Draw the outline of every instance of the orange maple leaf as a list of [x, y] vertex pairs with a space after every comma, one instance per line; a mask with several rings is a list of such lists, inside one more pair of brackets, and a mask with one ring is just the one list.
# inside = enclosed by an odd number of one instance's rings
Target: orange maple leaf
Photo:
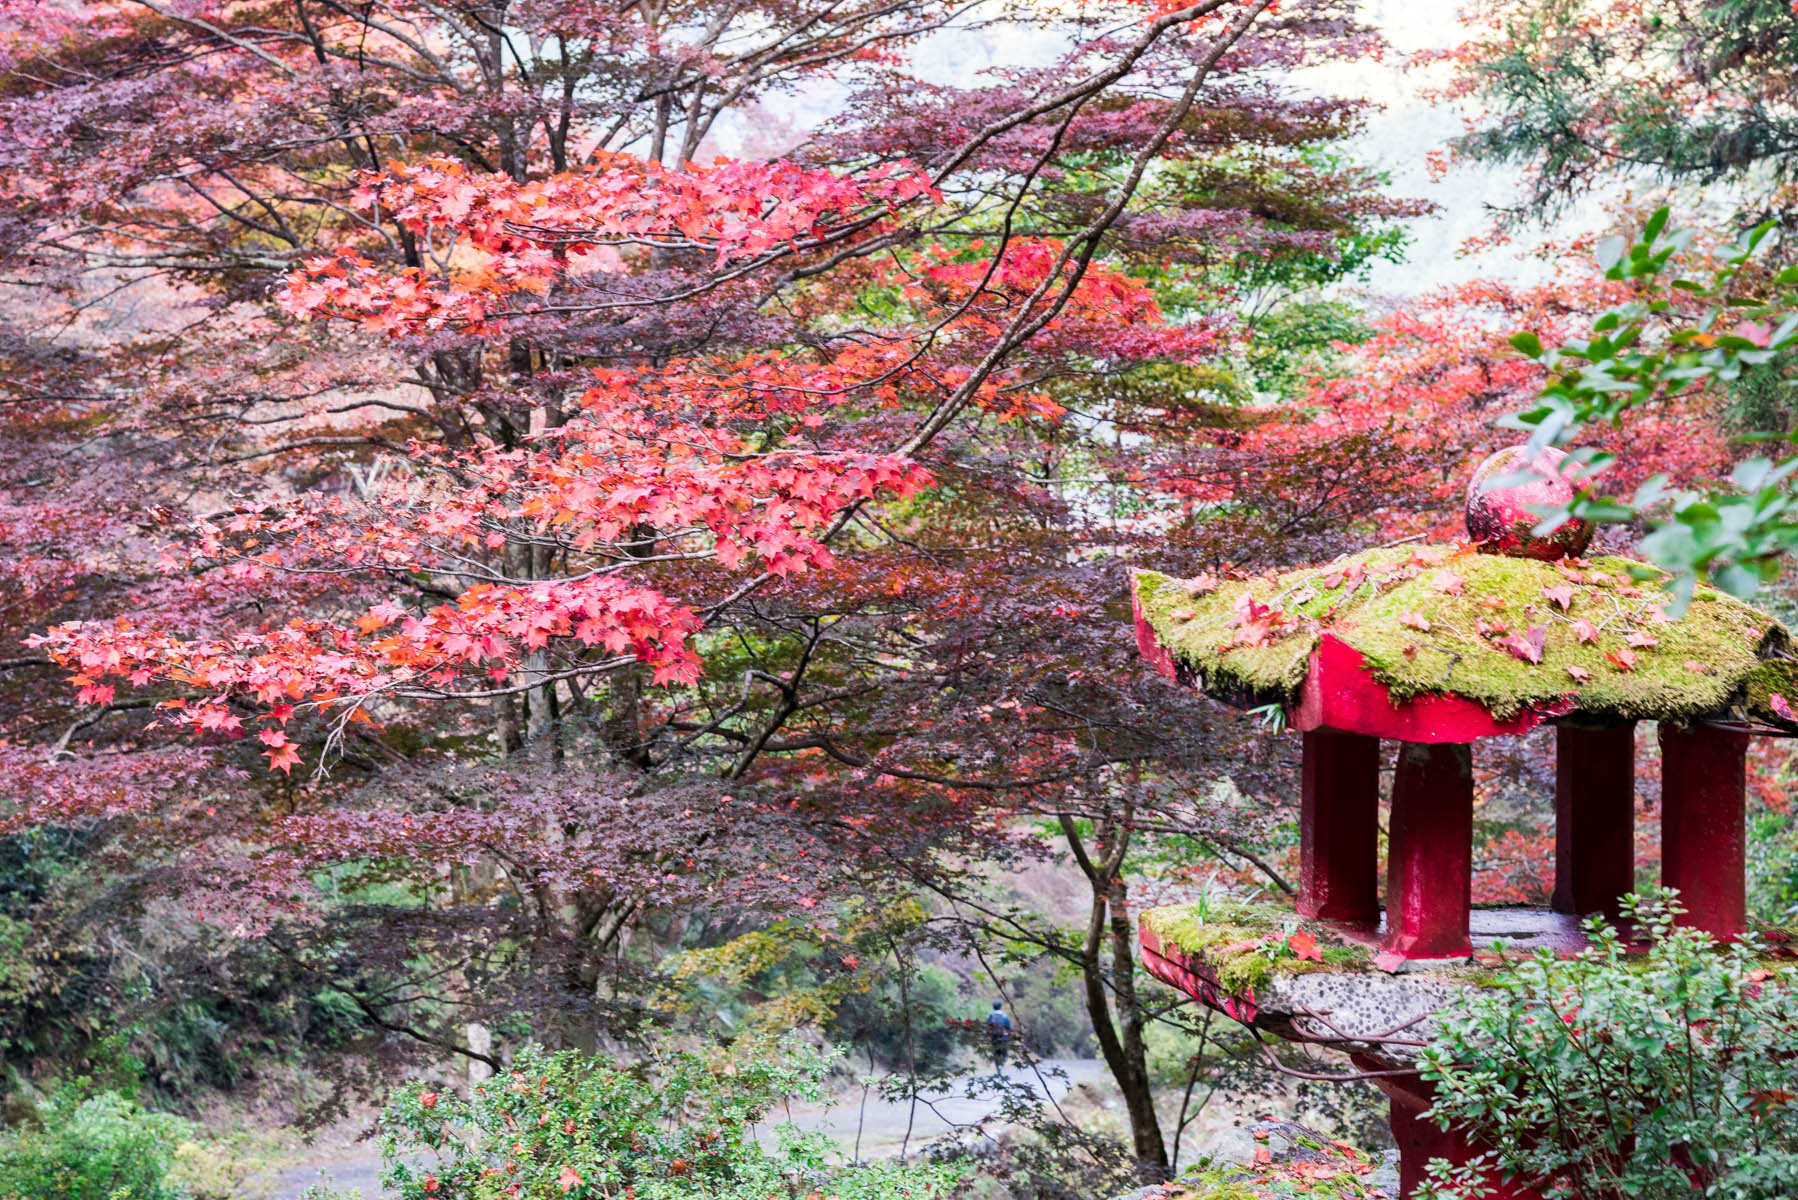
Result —
[[300, 764], [301, 760], [297, 751], [292, 744], [277, 746], [263, 753], [270, 761], [270, 769], [279, 771], [289, 775], [292, 767]]
[[1304, 931], [1297, 931], [1288, 936], [1286, 943], [1298, 959], [1319, 962], [1323, 961], [1321, 952], [1313, 935]]

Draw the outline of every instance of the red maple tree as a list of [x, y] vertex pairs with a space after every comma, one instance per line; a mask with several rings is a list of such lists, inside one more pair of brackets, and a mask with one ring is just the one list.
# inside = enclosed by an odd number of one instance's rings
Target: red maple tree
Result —
[[[540, 1034], [643, 1020], [621, 945], [649, 917], [826, 912], [840, 892], [923, 890], [961, 907], [966, 935], [1010, 939], [1077, 964], [1101, 1049], [1130, 1099], [1134, 1156], [1153, 1171], [1170, 1158], [1149, 1090], [1145, 1029], [1158, 1013], [1135, 989], [1132, 919], [1145, 856], [1168, 888], [1220, 876], [1279, 889], [1291, 763], [1245, 719], [1167, 694], [1124, 637], [1123, 561], [1254, 570], [1449, 524], [1459, 471], [1530, 376], [1489, 322], [1559, 301], [1472, 291], [1415, 306], [1307, 362], [1294, 386], [1244, 386], [1262, 295], [1339, 278], [1378, 228], [1417, 210], [1324, 153], [1357, 126], [1358, 104], [1282, 90], [1269, 71], [1368, 52], [1377, 42], [1337, 0], [1089, 7], [1054, 27], [1066, 45], [1048, 64], [950, 84], [918, 77], [905, 54], [934, 30], [981, 19], [961, 4], [375, 5], [33, 6], [2, 36], [0, 251], [56, 312], [7, 311], [6, 535], [12, 679], [2, 756], [18, 764], [7, 828], [88, 824], [160, 867], [154, 885], [355, 995], [382, 1027], [477, 1056], [466, 1027], [520, 1009], [541, 1015]], [[968, 864], [1045, 853], [1031, 817], [1048, 823], [1090, 887], [1090, 919], [1079, 939], [981, 908]], [[707, 161], [717, 131], [823, 76], [847, 87], [843, 110], [781, 156]], [[373, 997], [332, 955], [341, 945], [400, 974], [422, 938], [447, 965], [430, 1013]], [[425, 910], [344, 913], [318, 891], [339, 870], [401, 880], [437, 899]], [[1243, 804], [1206, 802], [1224, 760]], [[47, 680], [69, 676], [68, 703], [43, 702]]]

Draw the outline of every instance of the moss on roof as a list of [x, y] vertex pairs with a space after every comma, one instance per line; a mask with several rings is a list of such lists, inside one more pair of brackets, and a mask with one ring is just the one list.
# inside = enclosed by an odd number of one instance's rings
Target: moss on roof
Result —
[[[1298, 917], [1289, 909], [1269, 904], [1226, 902], [1220, 904], [1167, 906], [1144, 911], [1140, 922], [1164, 945], [1203, 962], [1211, 970], [1219, 987], [1231, 995], [1246, 995], [1277, 975], [1295, 975], [1318, 971], [1371, 971], [1373, 953], [1365, 946], [1346, 941], [1327, 924]], [[1288, 943], [1293, 934], [1310, 934], [1320, 958], [1301, 957]]]
[[[1271, 980], [1318, 973], [1347, 974], [1383, 974], [1374, 961], [1379, 948], [1366, 940], [1352, 937], [1330, 922], [1301, 917], [1280, 904], [1230, 901], [1175, 905], [1144, 910], [1139, 923], [1154, 934], [1160, 944], [1202, 964], [1224, 993], [1246, 997]], [[1427, 970], [1430, 978], [1482, 987], [1495, 977], [1491, 953], [1484, 951], [1465, 963], [1433, 962]], [[1294, 935], [1309, 935], [1311, 942], [1303, 958], [1291, 945]]]
[[1615, 556], [1555, 563], [1485, 554], [1452, 545], [1375, 549], [1284, 574], [1220, 581], [1203, 576], [1191, 581], [1137, 571], [1135, 584], [1139, 607], [1160, 641], [1177, 661], [1198, 674], [1204, 691], [1221, 697], [1295, 700], [1318, 637], [1328, 631], [1364, 654], [1373, 675], [1400, 700], [1427, 693], [1448, 693], [1480, 702], [1500, 720], [1573, 694], [1580, 714], [1617, 719], [1681, 719], [1720, 715], [1746, 702], [1754, 680], [1765, 706], [1769, 663], [1778, 662], [1790, 645], [1786, 629], [1773, 618], [1708, 586], [1700, 586], [1686, 613], [1675, 621], [1664, 616], [1660, 571]]
[[1742, 706], [1752, 719], [1792, 729], [1798, 728], [1798, 658], [1779, 657], [1764, 661], [1753, 670], [1745, 683]]
[[[1377, 947], [1329, 922], [1303, 918], [1281, 904], [1229, 901], [1174, 905], [1144, 910], [1139, 921], [1163, 945], [1203, 965], [1224, 993], [1247, 997], [1271, 980], [1315, 973], [1352, 974], [1379, 973], [1375, 958]], [[1491, 986], [1501, 978], [1506, 958], [1495, 944], [1479, 947], [1472, 958], [1464, 962], [1430, 962], [1425, 969], [1428, 978], [1473, 987]], [[1755, 924], [1751, 930], [1761, 941], [1761, 957], [1773, 969], [1798, 973], [1798, 928]], [[1293, 934], [1310, 934], [1317, 957], [1300, 957], [1289, 944]], [[1512, 947], [1507, 959], [1514, 962], [1535, 952]], [[1630, 965], [1649, 966], [1646, 955], [1628, 958]]]

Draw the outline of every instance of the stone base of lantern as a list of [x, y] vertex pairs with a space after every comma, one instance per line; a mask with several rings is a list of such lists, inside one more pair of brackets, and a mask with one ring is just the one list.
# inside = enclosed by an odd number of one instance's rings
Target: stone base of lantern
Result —
[[[1208, 942], [1192, 945], [1181, 920], [1187, 910], [1176, 906], [1144, 913], [1140, 933], [1144, 966], [1155, 977], [1230, 1017], [1284, 1037], [1341, 1044], [1352, 1050], [1374, 1049], [1392, 1039], [1410, 1040], [1428, 1037], [1427, 1018], [1468, 986], [1482, 983], [1494, 968], [1466, 958], [1400, 961], [1390, 971], [1375, 967], [1384, 929], [1324, 922], [1307, 922], [1328, 962], [1266, 955], [1264, 947], [1283, 938], [1292, 923], [1270, 908], [1263, 920], [1198, 926]], [[1514, 956], [1525, 956], [1542, 949], [1569, 955], [1587, 944], [1578, 918], [1540, 908], [1473, 909], [1471, 938], [1476, 950], [1503, 942]], [[1240, 969], [1245, 964], [1257, 970], [1253, 983], [1243, 984]]]
[[[1420, 1048], [1435, 1036], [1438, 1014], [1457, 1003], [1468, 989], [1490, 985], [1499, 968], [1479, 950], [1503, 940], [1514, 959], [1545, 949], [1565, 956], [1587, 944], [1579, 915], [1538, 908], [1474, 908], [1468, 925], [1475, 958], [1391, 959], [1382, 954], [1387, 938], [1385, 928], [1293, 917], [1289, 909], [1263, 904], [1226, 909], [1195, 905], [1151, 909], [1141, 915], [1142, 962], [1151, 975], [1264, 1036], [1330, 1047], [1350, 1054], [1362, 1071], [1399, 1072], [1374, 1078], [1390, 1100], [1392, 1129], [1402, 1153], [1403, 1195], [1412, 1195], [1432, 1157], [1467, 1162], [1477, 1148], [1421, 1119], [1430, 1099], [1422, 1080], [1410, 1072]], [[1505, 1200], [1539, 1200], [1536, 1192], [1505, 1185], [1489, 1193]], [[1314, 940], [1291, 944], [1299, 932]]]
[[[1400, 1151], [1401, 1196], [1413, 1196], [1433, 1157], [1464, 1163], [1478, 1151], [1463, 1138], [1441, 1130], [1420, 1116], [1429, 1106], [1428, 1086], [1409, 1071], [1417, 1048], [1432, 1036], [1436, 1013], [1453, 1004], [1466, 987], [1478, 985], [1486, 968], [1460, 961], [1452, 963], [1407, 962], [1397, 974], [1365, 968], [1350, 971], [1291, 961], [1246, 989], [1232, 990], [1221, 981], [1230, 978], [1229, 958], [1239, 942], [1204, 950], [1184, 948], [1158, 935], [1156, 911], [1144, 915], [1142, 934], [1143, 961], [1150, 974], [1235, 1020], [1267, 1034], [1285, 1039], [1329, 1045], [1349, 1052], [1358, 1070], [1383, 1073], [1373, 1079], [1389, 1097], [1391, 1127]], [[1565, 952], [1583, 944], [1576, 917], [1535, 909], [1474, 910], [1474, 943], [1503, 939], [1523, 953], [1546, 945]], [[1379, 933], [1362, 927], [1330, 926], [1339, 943], [1352, 943], [1370, 957], [1378, 949]], [[1504, 1200], [1542, 1200], [1535, 1192], [1500, 1184], [1489, 1194]]]

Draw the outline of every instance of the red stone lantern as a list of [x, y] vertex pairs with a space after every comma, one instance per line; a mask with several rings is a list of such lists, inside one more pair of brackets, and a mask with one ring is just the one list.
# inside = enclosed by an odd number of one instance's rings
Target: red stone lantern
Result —
[[[1751, 731], [1790, 729], [1788, 632], [1771, 616], [1704, 586], [1682, 616], [1671, 616], [1655, 570], [1618, 558], [1580, 559], [1590, 529], [1531, 535], [1528, 505], [1557, 502], [1561, 476], [1490, 488], [1524, 461], [1520, 449], [1487, 460], [1469, 493], [1469, 526], [1486, 544], [1390, 546], [1282, 575], [1232, 581], [1135, 573], [1133, 587], [1138, 647], [1169, 677], [1239, 707], [1278, 705], [1303, 739], [1298, 916], [1326, 923], [1402, 987], [1386, 1008], [1432, 1012], [1448, 995], [1424, 986], [1494, 933], [1527, 932], [1524, 941], [1577, 947], [1583, 914], [1616, 914], [1618, 898], [1634, 890], [1635, 724], [1655, 720], [1661, 753], [1662, 883], [1679, 891], [1687, 922], [1726, 940], [1745, 931], [1745, 752]], [[1474, 743], [1547, 725], [1556, 728], [1556, 872], [1551, 913], [1474, 911], [1471, 906]], [[1145, 915], [1145, 957], [1151, 972], [1230, 1014], [1288, 1035], [1322, 1028], [1277, 988], [1244, 997], [1221, 987], [1214, 964], [1155, 933], [1172, 925]], [[1428, 1157], [1467, 1153], [1415, 1118], [1428, 1105], [1419, 1080], [1381, 1047], [1377, 1017], [1347, 1031], [1332, 1017], [1325, 1040], [1359, 1050], [1390, 1094], [1408, 1193]], [[1383, 909], [1377, 846], [1382, 742], [1395, 742]], [[1529, 465], [1550, 474], [1560, 465], [1551, 454]]]

